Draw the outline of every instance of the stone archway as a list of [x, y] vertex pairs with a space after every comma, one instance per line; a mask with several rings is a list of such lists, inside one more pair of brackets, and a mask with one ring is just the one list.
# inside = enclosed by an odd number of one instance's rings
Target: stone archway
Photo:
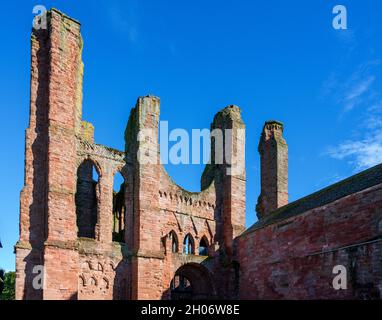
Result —
[[189, 300], [212, 299], [215, 295], [212, 281], [210, 273], [207, 268], [199, 264], [195, 263], [187, 263], [179, 268], [175, 273], [174, 277], [171, 282], [170, 288], [171, 292], [171, 300]]

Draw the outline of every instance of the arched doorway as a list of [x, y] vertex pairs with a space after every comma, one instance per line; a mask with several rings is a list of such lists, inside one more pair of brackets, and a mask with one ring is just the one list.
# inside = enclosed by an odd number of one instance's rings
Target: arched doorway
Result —
[[170, 286], [172, 300], [189, 300], [212, 299], [215, 295], [212, 281], [211, 276], [207, 268], [199, 264], [195, 263], [189, 263], [182, 266], [177, 270], [173, 279]]

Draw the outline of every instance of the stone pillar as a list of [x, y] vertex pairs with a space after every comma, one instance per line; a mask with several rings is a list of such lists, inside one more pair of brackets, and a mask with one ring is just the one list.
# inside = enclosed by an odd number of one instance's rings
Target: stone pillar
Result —
[[[237, 106], [231, 105], [216, 114], [211, 129], [222, 129], [224, 146], [223, 144], [222, 150], [224, 151], [223, 164], [217, 164], [219, 168], [218, 180], [220, 185], [218, 198], [221, 199], [222, 233], [222, 240], [226, 253], [230, 258], [233, 253], [233, 239], [239, 235], [245, 229], [245, 225], [246, 197], [245, 199], [246, 185], [245, 156], [245, 126], [241, 117], [241, 111]], [[214, 148], [218, 147], [215, 144]], [[214, 155], [216, 161], [216, 156]]]
[[215, 210], [216, 228], [216, 235], [214, 239], [219, 245], [215, 247], [216, 252], [211, 254], [220, 257], [214, 268], [214, 275], [215, 279], [219, 279], [215, 284], [215, 289], [219, 297], [228, 298], [232, 298], [234, 290], [232, 280], [235, 273], [235, 260], [234, 239], [245, 230], [246, 198], [245, 142], [245, 126], [242, 120], [240, 110], [237, 106], [231, 105], [218, 112], [215, 116], [211, 128], [211, 164], [207, 165], [202, 177], [202, 189], [207, 188], [211, 183], [215, 183], [216, 197], [216, 206]]
[[258, 218], [261, 219], [272, 212], [288, 203], [288, 147], [284, 138], [283, 137], [283, 123], [276, 121], [267, 121], [264, 125], [258, 149], [260, 154], [261, 166], [261, 193], [259, 197], [257, 207], [256, 206]]
[[[78, 255], [75, 249], [75, 244], [77, 232], [74, 201], [76, 168], [75, 132], [79, 131], [82, 102], [82, 75], [83, 67], [81, 59], [82, 43], [79, 23], [52, 8], [46, 13], [47, 29], [33, 30], [31, 40], [31, 82], [29, 127], [26, 132], [25, 159], [25, 180], [20, 199], [20, 239], [16, 246], [16, 299], [39, 299], [43, 298], [58, 299], [75, 298], [77, 291], [77, 265]], [[44, 290], [32, 287], [32, 279], [36, 276], [34, 266], [44, 265], [46, 281]]]
[[130, 116], [125, 135], [126, 143], [126, 153], [132, 157], [133, 193], [132, 198], [133, 202], [127, 201], [126, 221], [125, 225], [129, 228], [125, 235], [129, 248], [133, 251], [132, 266], [132, 299], [160, 299], [163, 290], [162, 279], [163, 252], [161, 246], [161, 241], [158, 186], [160, 179], [160, 169], [158, 135], [160, 104], [159, 98], [151, 96], [138, 98], [137, 103]]
[[78, 286], [78, 253], [76, 249], [77, 233], [75, 200], [77, 163], [75, 134], [80, 130], [79, 111], [82, 97], [79, 93], [82, 89], [82, 62], [81, 58], [82, 42], [79, 23], [52, 8], [48, 13], [49, 63], [49, 75], [47, 125], [48, 150], [40, 150], [47, 154], [47, 176], [46, 185], [47, 199], [46, 203], [47, 213], [47, 237], [44, 250], [44, 260], [46, 283], [43, 293], [43, 299], [76, 299]]
[[106, 167], [106, 170], [100, 178], [99, 187], [100, 192], [99, 194], [100, 198], [99, 203], [99, 218], [97, 236], [98, 240], [105, 244], [109, 244], [112, 242], [113, 216], [113, 177], [111, 168]]

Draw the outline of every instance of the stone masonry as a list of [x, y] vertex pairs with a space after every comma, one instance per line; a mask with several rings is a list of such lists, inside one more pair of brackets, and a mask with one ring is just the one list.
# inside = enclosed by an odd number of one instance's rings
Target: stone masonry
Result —
[[[283, 135], [284, 126], [279, 121], [266, 121], [259, 143], [261, 165], [261, 192], [257, 207], [259, 221], [245, 230], [246, 182], [245, 170], [237, 174], [228, 174], [233, 158], [245, 169], [244, 154], [245, 139], [236, 133], [245, 127], [238, 107], [231, 105], [218, 112], [212, 121], [211, 130], [218, 128], [234, 133], [232, 139], [224, 133], [223, 139], [230, 158], [221, 163], [214, 160], [214, 143], [211, 152], [212, 158], [201, 178], [201, 192], [190, 192], [175, 184], [158, 161], [144, 163], [138, 159], [139, 150], [146, 150], [145, 156], [159, 160], [158, 130], [160, 113], [160, 99], [153, 96], [140, 97], [131, 112], [125, 131], [125, 150], [121, 151], [94, 143], [94, 126], [82, 120], [82, 85], [83, 71], [80, 23], [55, 9], [47, 11], [48, 29], [32, 30], [31, 45], [31, 84], [29, 125], [26, 131], [25, 156], [25, 181], [20, 197], [20, 238], [15, 247], [16, 259], [16, 299], [308, 299], [337, 298], [381, 299], [382, 295], [382, 164], [297, 201], [288, 204], [288, 148]], [[334, 266], [341, 264], [347, 268], [347, 290], [335, 290], [332, 285]], [[44, 286], [36, 287], [39, 266], [44, 268]], [[117, 173], [122, 174], [124, 182], [113, 191], [113, 181]], [[141, 139], [141, 131], [150, 129], [153, 134], [149, 139]]]

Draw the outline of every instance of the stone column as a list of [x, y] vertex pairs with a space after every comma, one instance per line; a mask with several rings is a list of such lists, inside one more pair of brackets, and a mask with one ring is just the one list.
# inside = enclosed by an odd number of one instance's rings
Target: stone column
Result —
[[108, 244], [112, 243], [113, 211], [113, 181], [114, 179], [112, 169], [107, 167], [104, 172], [99, 181], [99, 191], [100, 189], [99, 200], [98, 222], [97, 231], [98, 229], [97, 239], [103, 243]]
[[82, 81], [82, 62], [81, 58], [82, 42], [79, 23], [56, 10], [52, 9], [48, 13], [49, 55], [49, 76], [47, 125], [48, 150], [40, 150], [47, 154], [47, 178], [46, 182], [47, 200], [46, 204], [47, 212], [47, 237], [44, 250], [44, 262], [46, 280], [43, 295], [43, 299], [76, 299], [78, 287], [78, 252], [76, 248], [77, 234], [75, 200], [77, 163], [75, 135], [80, 124], [78, 118], [81, 97], [80, 93]]
[[[138, 98], [136, 107], [132, 110], [126, 131], [126, 153], [133, 158], [131, 167], [133, 183], [132, 203], [128, 201], [126, 223], [128, 228], [127, 241], [134, 255], [132, 259], [132, 299], [160, 299], [163, 291], [162, 277], [163, 269], [163, 253], [161, 249], [161, 233], [158, 190], [160, 175], [158, 133], [160, 106], [159, 98], [152, 96]], [[129, 211], [132, 204], [133, 210]]]
[[278, 208], [287, 204], [288, 202], [288, 147], [283, 136], [283, 123], [276, 121], [267, 121], [264, 125], [258, 149], [260, 154], [261, 166], [261, 193], [259, 197], [257, 207], [256, 207], [259, 219], [261, 219]]

